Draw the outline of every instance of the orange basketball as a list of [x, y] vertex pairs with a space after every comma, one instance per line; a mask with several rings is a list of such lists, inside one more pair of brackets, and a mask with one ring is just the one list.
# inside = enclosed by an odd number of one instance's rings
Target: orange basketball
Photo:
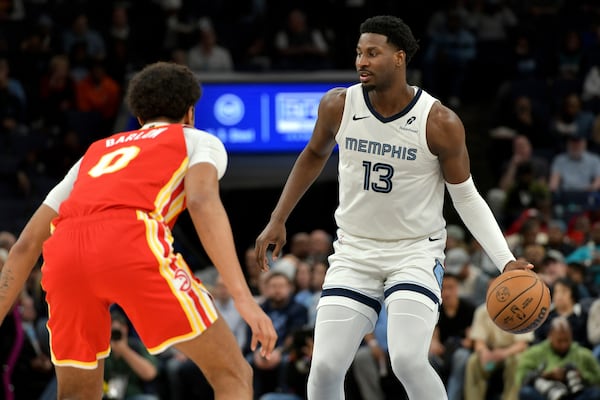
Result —
[[535, 273], [529, 270], [511, 270], [500, 275], [491, 282], [488, 288], [486, 299], [487, 310], [494, 323], [505, 331], [513, 333], [524, 333], [532, 331], [539, 327], [546, 319], [549, 313], [551, 300], [549, 288]]

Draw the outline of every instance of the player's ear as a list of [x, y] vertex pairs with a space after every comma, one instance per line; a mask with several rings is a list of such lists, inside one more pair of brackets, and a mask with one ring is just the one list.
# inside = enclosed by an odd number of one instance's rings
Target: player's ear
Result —
[[399, 50], [395, 52], [395, 55], [396, 67], [400, 67], [406, 63], [406, 54], [403, 50]]
[[193, 105], [189, 107], [184, 117], [184, 119], [183, 123], [187, 125], [194, 126], [195, 114], [195, 108]]

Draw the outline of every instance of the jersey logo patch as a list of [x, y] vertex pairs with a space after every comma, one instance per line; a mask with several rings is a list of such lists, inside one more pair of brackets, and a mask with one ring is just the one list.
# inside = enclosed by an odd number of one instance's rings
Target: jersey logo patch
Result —
[[371, 117], [367, 115], [368, 116], [364, 116], [358, 117], [355, 115], [357, 114], [353, 115], [352, 119], [355, 121], [367, 118]]

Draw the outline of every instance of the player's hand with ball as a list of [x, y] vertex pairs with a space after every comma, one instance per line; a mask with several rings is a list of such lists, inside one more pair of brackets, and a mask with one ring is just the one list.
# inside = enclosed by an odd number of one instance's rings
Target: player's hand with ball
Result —
[[518, 260], [514, 260], [507, 263], [504, 268], [503, 273], [508, 271], [521, 269], [524, 270], [531, 270], [535, 267], [531, 263], [523, 259], [516, 259]]

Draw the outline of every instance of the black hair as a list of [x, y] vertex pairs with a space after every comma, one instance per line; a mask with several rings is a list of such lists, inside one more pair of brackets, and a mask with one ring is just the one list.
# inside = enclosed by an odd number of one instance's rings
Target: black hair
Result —
[[383, 15], [381, 16], [377, 16], [366, 19], [360, 26], [360, 34], [369, 33], [381, 34], [387, 37], [387, 41], [406, 53], [408, 63], [411, 60], [413, 56], [419, 48], [418, 42], [413, 35], [410, 27], [399, 18], [394, 16]]
[[126, 96], [126, 101], [132, 113], [137, 117], [146, 122], [158, 117], [162, 117], [174, 122], [181, 120], [185, 115], [189, 108], [197, 102], [201, 95], [200, 85], [195, 75], [188, 67], [170, 62], [158, 62], [146, 66], [132, 78], [129, 84]]
[[552, 288], [553, 289], [555, 288], [556, 284], [560, 284], [566, 287], [570, 290], [573, 303], [578, 303], [580, 299], [579, 292], [576, 283], [571, 280], [570, 278], [566, 277], [561, 277], [556, 280]]

